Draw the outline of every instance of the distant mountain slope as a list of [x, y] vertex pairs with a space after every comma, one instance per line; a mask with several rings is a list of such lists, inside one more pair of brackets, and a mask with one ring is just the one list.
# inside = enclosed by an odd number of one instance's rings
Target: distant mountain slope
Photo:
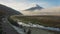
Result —
[[36, 5], [32, 7], [25, 10], [25, 11], [29, 11], [40, 10], [44, 8], [42, 7], [40, 7], [37, 3]]
[[40, 10], [32, 11], [22, 11], [21, 13], [25, 15], [60, 15], [60, 7], [54, 7], [52, 8], [48, 8]]
[[[0, 13], [1, 13], [1, 12], [5, 14], [3, 15], [14, 15], [21, 14], [21, 13], [11, 8], [4, 5], [0, 4]], [[0, 14], [0, 15], [1, 15], [1, 14]]]

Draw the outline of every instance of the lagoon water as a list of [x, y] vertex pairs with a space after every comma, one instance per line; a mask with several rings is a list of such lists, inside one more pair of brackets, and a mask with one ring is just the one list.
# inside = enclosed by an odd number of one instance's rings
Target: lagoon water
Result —
[[31, 30], [31, 34], [60, 34], [60, 29], [59, 28], [47, 27], [42, 26], [37, 24], [30, 24], [32, 23], [27, 24], [20, 22], [18, 22], [18, 24], [23, 26], [25, 30], [29, 30], [30, 29]]

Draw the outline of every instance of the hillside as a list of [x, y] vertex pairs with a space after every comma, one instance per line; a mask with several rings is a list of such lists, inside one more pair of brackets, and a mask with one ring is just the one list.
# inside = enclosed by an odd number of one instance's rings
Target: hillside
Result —
[[[7, 19], [9, 16], [12, 16], [12, 15], [23, 15], [19, 12], [11, 8], [1, 4], [0, 4], [0, 34], [20, 34], [15, 30], [16, 29], [11, 26], [11, 23], [8, 21], [8, 19]], [[16, 22], [14, 23], [16, 27], [16, 24], [18, 24]], [[16, 24], [15, 24], [16, 23]]]
[[[23, 14], [18, 11], [11, 8], [4, 5], [0, 4], [0, 15], [4, 14], [3, 15], [7, 16], [14, 15]], [[2, 13], [3, 14], [1, 14], [1, 13]]]

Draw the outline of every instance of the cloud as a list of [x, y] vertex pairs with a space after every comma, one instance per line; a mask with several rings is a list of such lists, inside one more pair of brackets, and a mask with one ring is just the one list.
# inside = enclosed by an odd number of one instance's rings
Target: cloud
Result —
[[15, 9], [18, 10], [26, 8], [28, 4], [27, 4], [24, 2], [17, 2], [13, 0], [0, 0], [0, 4], [3, 4], [7, 6]]
[[47, 7], [48, 5], [48, 3], [46, 2], [42, 2], [38, 3], [36, 2], [30, 3], [32, 2], [27, 2], [27, 0], [0, 0], [0, 4], [3, 4], [16, 10], [20, 10], [18, 11], [23, 10], [29, 8], [33, 6], [32, 4], [38, 4], [42, 6], [43, 7]]

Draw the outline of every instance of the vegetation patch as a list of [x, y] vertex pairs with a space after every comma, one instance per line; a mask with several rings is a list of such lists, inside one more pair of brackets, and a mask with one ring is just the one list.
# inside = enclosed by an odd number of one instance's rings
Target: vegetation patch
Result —
[[56, 17], [52, 16], [47, 17], [49, 16], [44, 17], [40, 17], [34, 16], [36, 17], [32, 16], [14, 16], [10, 17], [15, 21], [17, 20], [24, 23], [28, 23], [37, 24], [50, 27], [59, 27], [60, 29], [60, 18], [59, 20], [60, 17], [59, 17], [54, 16]]

